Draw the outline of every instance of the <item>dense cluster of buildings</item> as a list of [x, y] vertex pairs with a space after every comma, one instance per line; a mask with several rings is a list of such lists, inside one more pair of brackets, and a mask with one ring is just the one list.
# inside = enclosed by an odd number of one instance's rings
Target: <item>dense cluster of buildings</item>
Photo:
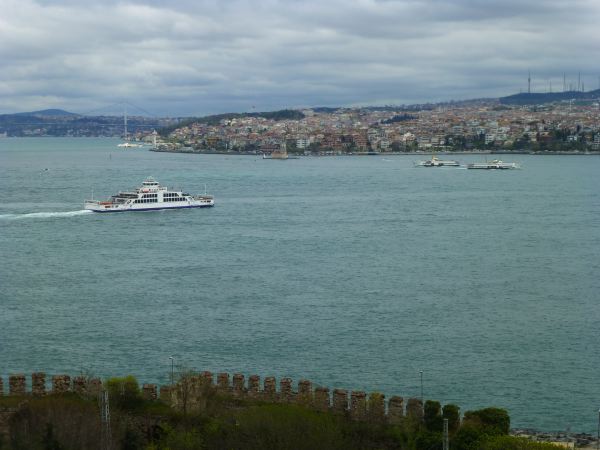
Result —
[[303, 110], [303, 118], [295, 120], [271, 120], [256, 116], [224, 118], [216, 124], [194, 123], [175, 129], [164, 143], [162, 148], [175, 150], [183, 146], [189, 151], [211, 151], [265, 153], [284, 150], [290, 153], [315, 154], [330, 154], [376, 152], [387, 152], [496, 150], [561, 151], [600, 151], [600, 105], [594, 102], [579, 104], [568, 102], [534, 106], [507, 106], [495, 101], [480, 101], [405, 109], [377, 108], [352, 108]]

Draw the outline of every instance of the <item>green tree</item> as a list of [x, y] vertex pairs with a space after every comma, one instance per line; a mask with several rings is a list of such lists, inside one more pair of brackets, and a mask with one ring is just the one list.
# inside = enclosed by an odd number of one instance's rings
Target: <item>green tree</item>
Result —
[[491, 435], [508, 435], [510, 428], [510, 418], [507, 411], [504, 409], [492, 407], [474, 411], [468, 411], [465, 413], [464, 420], [465, 423], [470, 423], [481, 428], [484, 433]]
[[441, 413], [441, 406], [439, 402], [431, 400], [426, 400], [424, 407], [424, 423], [427, 430], [433, 432], [442, 432], [443, 428], [443, 419]]
[[460, 408], [456, 405], [452, 404], [444, 405], [442, 415], [444, 419], [448, 419], [448, 425], [449, 433], [454, 433], [459, 429], [460, 425]]
[[139, 407], [143, 402], [137, 380], [134, 376], [130, 375], [125, 377], [116, 377], [106, 380], [105, 385], [108, 391], [111, 404], [116, 406], [117, 408], [125, 410], [133, 410]]

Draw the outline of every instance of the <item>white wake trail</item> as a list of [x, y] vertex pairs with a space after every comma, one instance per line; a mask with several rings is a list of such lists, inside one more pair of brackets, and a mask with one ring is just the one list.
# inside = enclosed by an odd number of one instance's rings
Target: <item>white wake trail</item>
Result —
[[89, 210], [77, 210], [75, 211], [53, 212], [37, 212], [33, 213], [13, 214], [0, 214], [0, 219], [10, 219], [15, 220], [24, 219], [57, 218], [65, 218], [79, 216], [94, 213]]

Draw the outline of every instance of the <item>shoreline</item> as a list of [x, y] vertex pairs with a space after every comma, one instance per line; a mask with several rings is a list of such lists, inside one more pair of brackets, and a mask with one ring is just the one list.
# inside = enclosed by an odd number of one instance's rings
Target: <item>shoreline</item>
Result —
[[[450, 151], [404, 152], [364, 152], [344, 153], [338, 154], [330, 152], [325, 152], [317, 154], [290, 154], [290, 159], [296, 159], [302, 157], [333, 157], [340, 156], [344, 157], [357, 156], [418, 156], [441, 155], [522, 155], [545, 156], [596, 156], [600, 155], [600, 151], [580, 152], [550, 151], [546, 152], [522, 151], [502, 151], [478, 150], [476, 151], [458, 151], [454, 152]], [[253, 152], [220, 151], [213, 150], [201, 151], [184, 149], [170, 150], [165, 150], [152, 148], [148, 151], [164, 153], [178, 153], [193, 154], [216, 155], [243, 156], [261, 156], [262, 158], [263, 153]]]
[[596, 448], [599, 441], [597, 437], [591, 433], [564, 431], [547, 432], [529, 428], [512, 428], [509, 433], [511, 436], [524, 438], [534, 442], [558, 444], [567, 448], [592, 449]]

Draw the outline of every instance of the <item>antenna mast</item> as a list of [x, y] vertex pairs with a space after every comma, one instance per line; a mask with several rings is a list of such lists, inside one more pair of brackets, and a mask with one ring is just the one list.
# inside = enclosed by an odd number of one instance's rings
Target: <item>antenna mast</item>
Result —
[[127, 122], [127, 108], [125, 105], [124, 114], [124, 131], [125, 135], [124, 138], [126, 142], [128, 139]]

